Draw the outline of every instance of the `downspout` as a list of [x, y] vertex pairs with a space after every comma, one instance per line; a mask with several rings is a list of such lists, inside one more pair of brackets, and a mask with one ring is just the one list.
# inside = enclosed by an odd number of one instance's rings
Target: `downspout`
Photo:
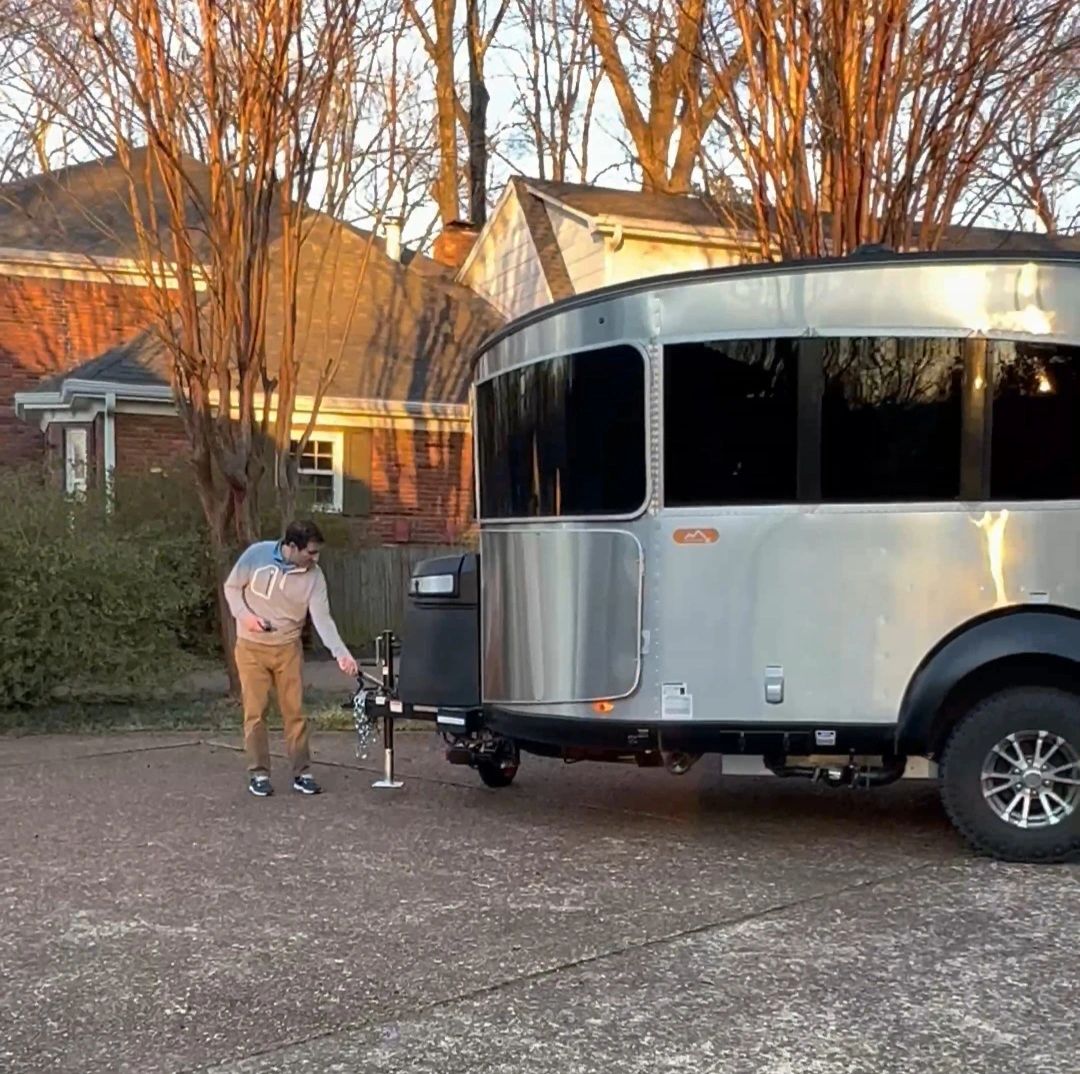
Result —
[[616, 220], [615, 226], [610, 231], [605, 227], [599, 228], [599, 232], [604, 238], [604, 284], [610, 284], [615, 283], [615, 256], [622, 248], [623, 239], [621, 221]]
[[106, 496], [106, 508], [111, 511], [113, 506], [113, 482], [116, 463], [115, 417], [116, 409], [116, 392], [109, 392], [105, 395], [103, 419], [103, 437], [104, 473]]

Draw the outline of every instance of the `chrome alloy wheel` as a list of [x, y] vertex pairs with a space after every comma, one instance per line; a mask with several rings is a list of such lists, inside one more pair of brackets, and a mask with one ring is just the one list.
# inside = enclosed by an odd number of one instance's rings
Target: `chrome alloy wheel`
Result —
[[1001, 820], [1020, 829], [1038, 829], [1055, 825], [1073, 815], [1080, 805], [1080, 756], [1068, 741], [1057, 734], [1043, 730], [1026, 730], [1007, 735], [990, 750], [981, 767], [981, 782], [983, 797]]

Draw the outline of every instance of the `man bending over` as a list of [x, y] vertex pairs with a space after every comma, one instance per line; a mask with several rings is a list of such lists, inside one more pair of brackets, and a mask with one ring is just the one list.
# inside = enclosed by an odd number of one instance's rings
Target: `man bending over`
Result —
[[269, 741], [265, 718], [271, 685], [275, 691], [282, 716], [285, 740], [293, 771], [293, 790], [307, 795], [322, 791], [310, 772], [309, 725], [303, 714], [303, 658], [301, 631], [309, 612], [318, 634], [345, 674], [356, 677], [358, 665], [341, 638], [330, 613], [326, 580], [318, 562], [324, 540], [317, 526], [308, 520], [290, 523], [282, 540], [254, 543], [238, 559], [224, 585], [225, 596], [237, 624], [235, 655], [242, 691], [245, 751], [247, 755], [250, 793], [263, 798], [271, 794]]

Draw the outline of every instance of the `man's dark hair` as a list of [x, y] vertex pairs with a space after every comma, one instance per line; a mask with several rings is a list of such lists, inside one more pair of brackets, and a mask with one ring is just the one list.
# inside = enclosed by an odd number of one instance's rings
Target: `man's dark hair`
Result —
[[321, 545], [325, 543], [321, 531], [313, 521], [307, 520], [291, 522], [286, 529], [283, 541], [284, 545], [291, 545], [299, 549], [306, 548], [311, 542]]

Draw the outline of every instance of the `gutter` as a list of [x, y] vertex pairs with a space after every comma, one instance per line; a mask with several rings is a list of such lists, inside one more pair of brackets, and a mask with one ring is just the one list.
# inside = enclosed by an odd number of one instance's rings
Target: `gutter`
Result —
[[[179, 275], [174, 263], [163, 260], [153, 265], [136, 258], [0, 246], [0, 273], [5, 275], [83, 281], [100, 281], [124, 285], [145, 286], [159, 286], [171, 290], [179, 287]], [[192, 281], [197, 292], [207, 291], [208, 278], [205, 270], [198, 265], [192, 269]]]
[[452, 403], [419, 401], [400, 401], [338, 397], [325, 397], [320, 404], [320, 413], [329, 412], [349, 412], [357, 414], [435, 418], [454, 420], [469, 420], [471, 413], [469, 405]]
[[702, 226], [683, 224], [670, 224], [659, 221], [619, 217], [605, 214], [592, 219], [590, 230], [595, 234], [612, 236], [616, 250], [627, 237], [698, 243], [712, 246], [740, 248], [751, 239], [749, 235], [721, 226]]
[[27, 412], [43, 410], [71, 409], [78, 400], [112, 400], [114, 409], [116, 401], [173, 403], [172, 388], [164, 385], [142, 385], [72, 378], [63, 380], [60, 391], [26, 392], [15, 393], [14, 406], [17, 417], [22, 418]]
[[[64, 381], [59, 391], [15, 393], [15, 414], [21, 418], [28, 412], [71, 408], [78, 400], [104, 400], [108, 408], [110, 398], [114, 409], [117, 402], [157, 403], [175, 406], [172, 388], [166, 385], [137, 384], [68, 378]], [[471, 413], [468, 404], [420, 401], [403, 401], [342, 397], [325, 397], [320, 404], [320, 415], [338, 413], [393, 417], [410, 417], [469, 422]], [[310, 397], [299, 396], [296, 401], [296, 410], [302, 413], [311, 402]], [[253, 399], [256, 407], [264, 406], [264, 397], [260, 394]], [[217, 394], [211, 394], [211, 404], [217, 406]]]
[[14, 395], [14, 406], [16, 417], [20, 419], [24, 418], [27, 412], [37, 410], [46, 410], [63, 408], [68, 405], [60, 392], [19, 392]]
[[[457, 404], [434, 401], [386, 400], [357, 397], [325, 396], [318, 407], [320, 416], [338, 414], [395, 417], [409, 417], [465, 421], [469, 420], [471, 412], [467, 404]], [[298, 414], [310, 413], [312, 397], [300, 395], [295, 399], [294, 412]], [[265, 406], [265, 395], [257, 392], [253, 397], [253, 404], [258, 411]], [[210, 395], [211, 406], [219, 405], [219, 394], [213, 391]], [[275, 414], [277, 409], [271, 398], [270, 413]]]
[[111, 394], [116, 399], [134, 402], [174, 402], [173, 389], [167, 385], [136, 384], [69, 378], [63, 382], [62, 391], [67, 398], [100, 398]]

